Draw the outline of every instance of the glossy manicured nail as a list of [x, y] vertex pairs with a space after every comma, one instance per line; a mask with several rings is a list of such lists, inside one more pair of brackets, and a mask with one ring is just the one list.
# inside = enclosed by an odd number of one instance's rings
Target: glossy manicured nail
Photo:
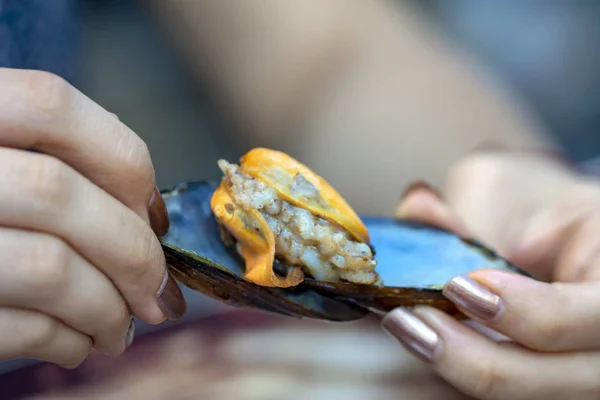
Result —
[[155, 188], [149, 202], [148, 207], [149, 216], [150, 222], [151, 227], [155, 233], [159, 236], [163, 236], [168, 232], [169, 226], [169, 219], [167, 211], [166, 206], [158, 188]]
[[179, 287], [175, 281], [166, 270], [164, 277], [157, 294], [158, 303], [161, 309], [167, 318], [167, 319], [172, 320], [179, 319], [185, 312], [187, 308], [185, 300]]
[[130, 347], [133, 342], [135, 335], [135, 322], [133, 318], [133, 316], [130, 320], [130, 323], [126, 332], [125, 337], [125, 348], [126, 348]]
[[387, 315], [382, 321], [382, 328], [394, 337], [410, 351], [416, 356], [426, 361], [432, 361], [439, 350], [441, 342], [437, 333], [424, 322], [409, 311], [402, 308], [398, 308]]
[[484, 321], [488, 321], [494, 319], [502, 310], [502, 302], [501, 298], [467, 276], [459, 276], [454, 278], [446, 284], [443, 290], [443, 294], [465, 313], [471, 317]]

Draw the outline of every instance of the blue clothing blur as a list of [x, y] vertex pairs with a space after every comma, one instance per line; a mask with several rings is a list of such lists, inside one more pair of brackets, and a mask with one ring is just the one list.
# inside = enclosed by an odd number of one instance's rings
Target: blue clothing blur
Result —
[[[80, 33], [79, 16], [79, 0], [0, 0], [0, 67], [11, 68], [45, 70], [61, 76], [75, 86], [77, 85], [79, 66], [78, 50]], [[19, 359], [18, 360], [0, 361], [0, 374], [22, 366], [34, 363], [36, 361]]]
[[78, 49], [80, 33], [79, 16], [79, 0], [0, 0], [0, 67], [45, 70], [59, 75], [74, 85], [77, 81], [79, 68]]

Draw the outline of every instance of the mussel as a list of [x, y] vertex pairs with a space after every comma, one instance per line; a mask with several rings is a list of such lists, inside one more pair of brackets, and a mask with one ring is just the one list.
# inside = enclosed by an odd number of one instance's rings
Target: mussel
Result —
[[284, 153], [257, 147], [241, 157], [239, 166], [220, 159], [219, 166], [225, 175], [220, 182], [184, 182], [171, 189], [162, 191], [171, 223], [170, 230], [161, 240], [170, 270], [177, 281], [190, 288], [232, 306], [254, 308], [287, 316], [311, 318], [333, 321], [350, 321], [362, 318], [371, 313], [383, 313], [399, 306], [430, 305], [459, 317], [464, 317], [442, 293], [443, 285], [454, 276], [480, 269], [498, 269], [528, 275], [482, 244], [436, 227], [414, 222], [381, 217], [359, 216], [327, 182], [304, 165]]

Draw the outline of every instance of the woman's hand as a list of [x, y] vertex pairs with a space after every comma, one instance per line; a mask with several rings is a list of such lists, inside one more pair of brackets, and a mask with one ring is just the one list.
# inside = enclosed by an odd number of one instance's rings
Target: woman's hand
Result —
[[[153, 166], [146, 144], [118, 119], [59, 78], [44, 72], [7, 69], [0, 70], [0, 359], [23, 357], [45, 360], [72, 368], [84, 360], [93, 347], [109, 356], [121, 354], [133, 337], [133, 315], [153, 325], [180, 316], [185, 312], [185, 303], [177, 286], [166, 271], [164, 255], [156, 235], [164, 234], [169, 226], [163, 201], [155, 187]], [[33, 148], [40, 152], [25, 151]]]
[[397, 210], [398, 217], [429, 222], [476, 238], [492, 246], [502, 255], [537, 277], [540, 281], [505, 272], [482, 270], [454, 278], [445, 287], [444, 294], [473, 320], [464, 325], [437, 310], [420, 306], [414, 310], [396, 309], [385, 317], [382, 325], [420, 358], [431, 362], [439, 374], [464, 393], [483, 399], [599, 399], [600, 393], [600, 184], [550, 159], [532, 155], [495, 152], [471, 156], [452, 168], [443, 191], [444, 201], [427, 185], [415, 185], [406, 193]]

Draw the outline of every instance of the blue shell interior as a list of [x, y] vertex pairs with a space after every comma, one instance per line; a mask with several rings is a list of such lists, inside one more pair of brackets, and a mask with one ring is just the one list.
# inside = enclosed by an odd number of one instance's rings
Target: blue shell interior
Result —
[[[378, 217], [362, 217], [369, 231], [378, 262], [377, 270], [380, 274], [386, 286], [421, 288], [430, 288], [439, 287], [456, 275], [468, 273], [474, 270], [488, 268], [514, 270], [513, 266], [480, 245], [465, 241], [453, 234], [442, 230], [410, 222]], [[162, 240], [183, 249], [193, 251], [222, 265], [235, 273], [239, 276], [243, 276], [243, 260], [230, 248], [223, 246], [218, 226], [210, 208], [210, 198], [216, 187], [215, 183], [194, 182], [182, 184], [170, 191], [163, 194], [171, 222], [170, 231]]]
[[169, 232], [162, 238], [164, 242], [198, 254], [217, 262], [239, 276], [243, 276], [243, 262], [237, 254], [231, 249], [224, 246], [222, 242], [218, 225], [210, 207], [210, 199], [217, 185], [213, 183], [193, 182], [181, 184], [171, 191], [163, 194], [170, 221]]

